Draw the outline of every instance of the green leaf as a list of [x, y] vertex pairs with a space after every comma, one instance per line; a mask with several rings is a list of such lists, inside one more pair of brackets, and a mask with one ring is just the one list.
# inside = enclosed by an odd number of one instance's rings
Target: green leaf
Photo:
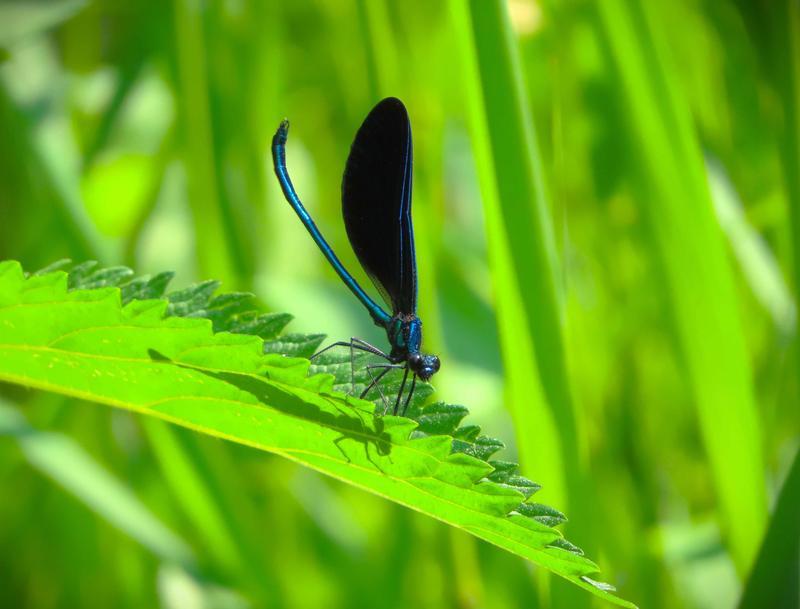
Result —
[[[376, 416], [376, 404], [331, 391], [338, 376], [346, 374], [335, 357], [315, 369], [334, 368], [335, 374], [308, 375], [309, 361], [275, 353], [280, 344], [294, 355], [319, 344], [321, 337], [283, 337], [267, 343], [257, 336], [212, 330], [217, 313], [230, 305], [240, 314], [241, 295], [213, 297], [212, 281], [192, 287], [164, 299], [122, 301], [124, 286], [69, 290], [69, 285], [100, 285], [129, 282], [129, 275], [116, 269], [104, 272], [83, 264], [70, 277], [63, 271], [25, 277], [17, 262], [3, 262], [0, 269], [0, 379], [28, 387], [52, 391], [152, 416], [207, 434], [272, 452], [448, 523], [525, 558], [621, 606], [633, 607], [587, 577], [597, 572], [596, 565], [543, 519], [556, 514], [525, 502], [539, 486], [517, 474], [514, 464], [489, 465], [485, 460], [504, 445], [498, 440], [485, 437], [475, 425], [452, 430], [459, 439], [438, 432], [444, 426], [453, 428], [465, 413], [464, 407], [426, 406], [417, 398], [410, 411], [426, 424], [398, 416]], [[178, 310], [184, 317], [167, 317]]]

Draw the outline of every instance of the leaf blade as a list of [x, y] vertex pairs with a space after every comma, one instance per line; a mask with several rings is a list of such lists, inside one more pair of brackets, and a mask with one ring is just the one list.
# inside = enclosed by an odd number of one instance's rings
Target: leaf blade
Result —
[[[307, 361], [264, 353], [262, 338], [244, 334], [214, 333], [211, 319], [194, 317], [164, 317], [167, 301], [133, 301], [123, 307], [118, 286], [68, 291], [65, 272], [26, 279], [18, 265], [0, 265], [0, 380], [89, 400], [155, 417], [196, 431], [274, 453], [462, 529], [574, 581], [597, 571], [596, 564], [571, 549], [557, 530], [513, 510], [522, 503], [532, 484], [518, 476], [499, 484], [482, 477], [491, 466], [480, 462], [503, 444], [470, 427], [462, 442], [475, 447], [473, 457], [452, 454], [452, 437], [419, 433], [416, 422], [399, 416], [375, 417], [374, 404], [326, 391], [330, 384], [306, 377]], [[621, 606], [633, 606], [616, 597], [608, 597]]]

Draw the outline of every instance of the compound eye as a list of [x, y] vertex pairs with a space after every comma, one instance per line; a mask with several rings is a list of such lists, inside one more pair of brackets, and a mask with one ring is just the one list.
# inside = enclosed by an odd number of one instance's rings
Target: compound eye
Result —
[[437, 356], [433, 356], [432, 359], [431, 363], [431, 367], [434, 373], [437, 372], [440, 368], [440, 360]]
[[418, 367], [422, 361], [422, 357], [419, 353], [415, 353], [408, 356], [408, 364], [413, 368]]

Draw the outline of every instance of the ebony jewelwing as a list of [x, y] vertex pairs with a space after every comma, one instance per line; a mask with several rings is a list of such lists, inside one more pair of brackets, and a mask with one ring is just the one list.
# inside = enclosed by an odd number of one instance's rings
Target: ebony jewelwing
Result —
[[311, 359], [333, 347], [346, 346], [382, 357], [387, 363], [371, 367], [383, 369], [371, 381], [360, 397], [364, 397], [391, 369], [404, 369], [403, 376], [393, 410], [397, 414], [408, 376], [412, 375], [410, 389], [403, 405], [404, 415], [413, 394], [417, 378], [426, 381], [440, 369], [439, 357], [421, 353], [422, 323], [416, 314], [417, 296], [417, 275], [411, 209], [412, 171], [412, 146], [410, 122], [405, 106], [399, 99], [390, 97], [379, 102], [368, 115], [357, 132], [348, 157], [342, 183], [342, 212], [348, 238], [360, 263], [391, 310], [391, 315], [370, 297], [345, 268], [322, 235], [295, 192], [285, 164], [285, 147], [290, 122], [283, 120], [272, 140], [274, 169], [285, 197], [323, 254], [345, 284], [366, 308], [376, 325], [385, 329], [391, 348], [389, 354], [358, 338], [334, 343], [316, 354]]

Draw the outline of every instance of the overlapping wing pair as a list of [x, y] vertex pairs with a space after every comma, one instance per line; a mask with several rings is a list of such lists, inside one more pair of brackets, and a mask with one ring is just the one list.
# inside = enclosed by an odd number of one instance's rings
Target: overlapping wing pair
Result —
[[377, 104], [366, 118], [357, 133], [351, 148], [343, 178], [342, 191], [343, 217], [349, 240], [361, 264], [394, 314], [400, 313], [411, 314], [416, 312], [417, 282], [413, 229], [411, 215], [412, 165], [412, 143], [409, 117], [403, 103], [395, 98], [386, 98]]

